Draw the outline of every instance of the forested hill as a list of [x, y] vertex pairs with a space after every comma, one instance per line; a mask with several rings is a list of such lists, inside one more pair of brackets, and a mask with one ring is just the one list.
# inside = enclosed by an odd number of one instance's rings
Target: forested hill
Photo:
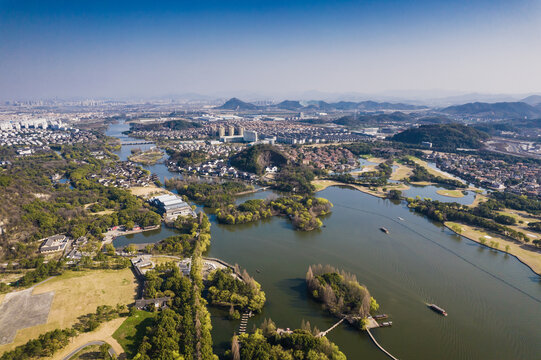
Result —
[[488, 134], [475, 128], [458, 124], [439, 124], [435, 125], [424, 125], [417, 128], [412, 128], [404, 131], [393, 136], [391, 140], [412, 144], [421, 144], [421, 142], [431, 142], [434, 148], [452, 150], [459, 148], [472, 148], [476, 149], [482, 147], [482, 141], [489, 139]]
[[488, 103], [477, 102], [473, 103], [470, 103], [448, 107], [441, 110], [442, 112], [453, 115], [468, 116], [477, 116], [482, 117], [486, 116], [498, 118], [529, 118], [541, 116], [541, 110], [526, 103], [522, 102], [508, 102]]
[[150, 131], [155, 130], [181, 130], [191, 128], [195, 128], [202, 127], [202, 125], [198, 123], [189, 121], [181, 120], [172, 120], [161, 123], [143, 124], [132, 124], [131, 129], [134, 130]]
[[244, 150], [234, 155], [230, 160], [231, 165], [232, 165], [240, 170], [258, 174], [262, 174], [267, 166], [276, 166], [280, 167], [287, 164], [287, 158], [277, 149], [270, 145], [255, 145]]

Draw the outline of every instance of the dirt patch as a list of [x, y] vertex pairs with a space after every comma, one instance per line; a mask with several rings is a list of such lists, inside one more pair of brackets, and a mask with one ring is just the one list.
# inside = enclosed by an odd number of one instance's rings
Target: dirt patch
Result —
[[4, 299], [0, 307], [0, 345], [8, 344], [14, 341], [17, 331], [21, 329], [27, 328], [46, 323], [49, 315], [54, 296], [54, 292], [52, 291], [36, 295], [32, 295], [33, 288], [11, 293], [5, 295]]
[[130, 191], [133, 195], [138, 196], [145, 198], [150, 198], [150, 197], [159, 195], [164, 194], [172, 194], [171, 192], [162, 188], [155, 186], [147, 186], [145, 187], [133, 187], [129, 188]]

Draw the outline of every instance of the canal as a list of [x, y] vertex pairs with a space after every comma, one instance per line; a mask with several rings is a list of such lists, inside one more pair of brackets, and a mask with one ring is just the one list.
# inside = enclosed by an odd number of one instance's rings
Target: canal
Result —
[[[394, 203], [347, 188], [331, 187], [317, 194], [328, 199], [335, 205], [332, 214], [323, 220], [326, 227], [310, 233], [296, 232], [285, 218], [274, 218], [259, 223], [229, 226], [217, 224], [212, 215], [212, 243], [207, 255], [219, 258], [247, 269], [262, 286], [268, 298], [263, 313], [249, 320], [248, 331], [266, 318], [272, 318], [279, 327], [298, 328], [303, 318], [323, 331], [336, 321], [307, 296], [304, 278], [309, 264], [330, 264], [355, 274], [361, 283], [365, 284], [380, 304], [380, 309], [391, 316], [393, 327], [372, 331], [379, 343], [399, 359], [537, 359], [541, 351], [541, 282], [539, 277], [513, 257], [480, 246], [410, 211], [404, 203]], [[385, 355], [377, 350], [366, 334], [341, 325], [327, 336], [351, 359], [386, 359]], [[238, 322], [224, 320], [226, 313], [212, 308], [213, 336], [217, 354], [221, 354], [228, 346], [232, 333], [238, 329]], [[154, 242], [172, 234], [171, 230], [164, 229], [151, 234], [135, 234], [130, 239], [118, 238], [115, 242]], [[446, 309], [450, 316], [444, 318], [426, 308], [427, 302], [437, 304]], [[274, 192], [266, 191], [248, 195], [245, 199], [275, 196]], [[381, 225], [390, 230], [389, 235], [379, 231]], [[176, 175], [164, 173], [168, 178]]]

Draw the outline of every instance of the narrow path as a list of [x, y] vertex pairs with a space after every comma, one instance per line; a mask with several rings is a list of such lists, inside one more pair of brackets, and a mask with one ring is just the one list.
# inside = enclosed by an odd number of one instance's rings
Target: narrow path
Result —
[[316, 337], [320, 337], [325, 336], [335, 328], [343, 322], [346, 318], [344, 317], [328, 329], [325, 331], [320, 332]]
[[254, 193], [261, 191], [264, 191], [270, 188], [270, 186], [266, 186], [268, 187], [262, 187], [254, 189], [241, 192], [234, 194], [234, 196], [240, 196], [249, 194]]
[[[79, 347], [64, 357], [64, 360], [68, 360], [80, 351], [87, 347], [94, 345], [101, 345], [106, 343], [103, 341], [91, 341], [86, 344]], [[116, 351], [111, 347], [109, 350], [109, 354], [113, 357], [113, 356], [116, 357], [117, 355]]]
[[371, 339], [378, 348], [389, 357], [394, 360], [399, 360], [391, 354], [382, 347], [376, 340], [372, 334], [371, 335], [370, 329], [367, 329], [367, 331]]

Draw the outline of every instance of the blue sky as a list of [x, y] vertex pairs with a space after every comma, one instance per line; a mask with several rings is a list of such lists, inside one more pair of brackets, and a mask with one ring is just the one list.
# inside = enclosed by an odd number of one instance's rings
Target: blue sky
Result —
[[97, 97], [158, 96], [191, 92], [226, 95], [249, 92], [279, 96], [311, 90], [373, 94], [396, 91], [441, 89], [451, 91], [502, 93], [541, 92], [541, 0], [475, 1], [313, 1], [112, 1], [4, 1], [0, 0], [0, 99], [48, 97]]

